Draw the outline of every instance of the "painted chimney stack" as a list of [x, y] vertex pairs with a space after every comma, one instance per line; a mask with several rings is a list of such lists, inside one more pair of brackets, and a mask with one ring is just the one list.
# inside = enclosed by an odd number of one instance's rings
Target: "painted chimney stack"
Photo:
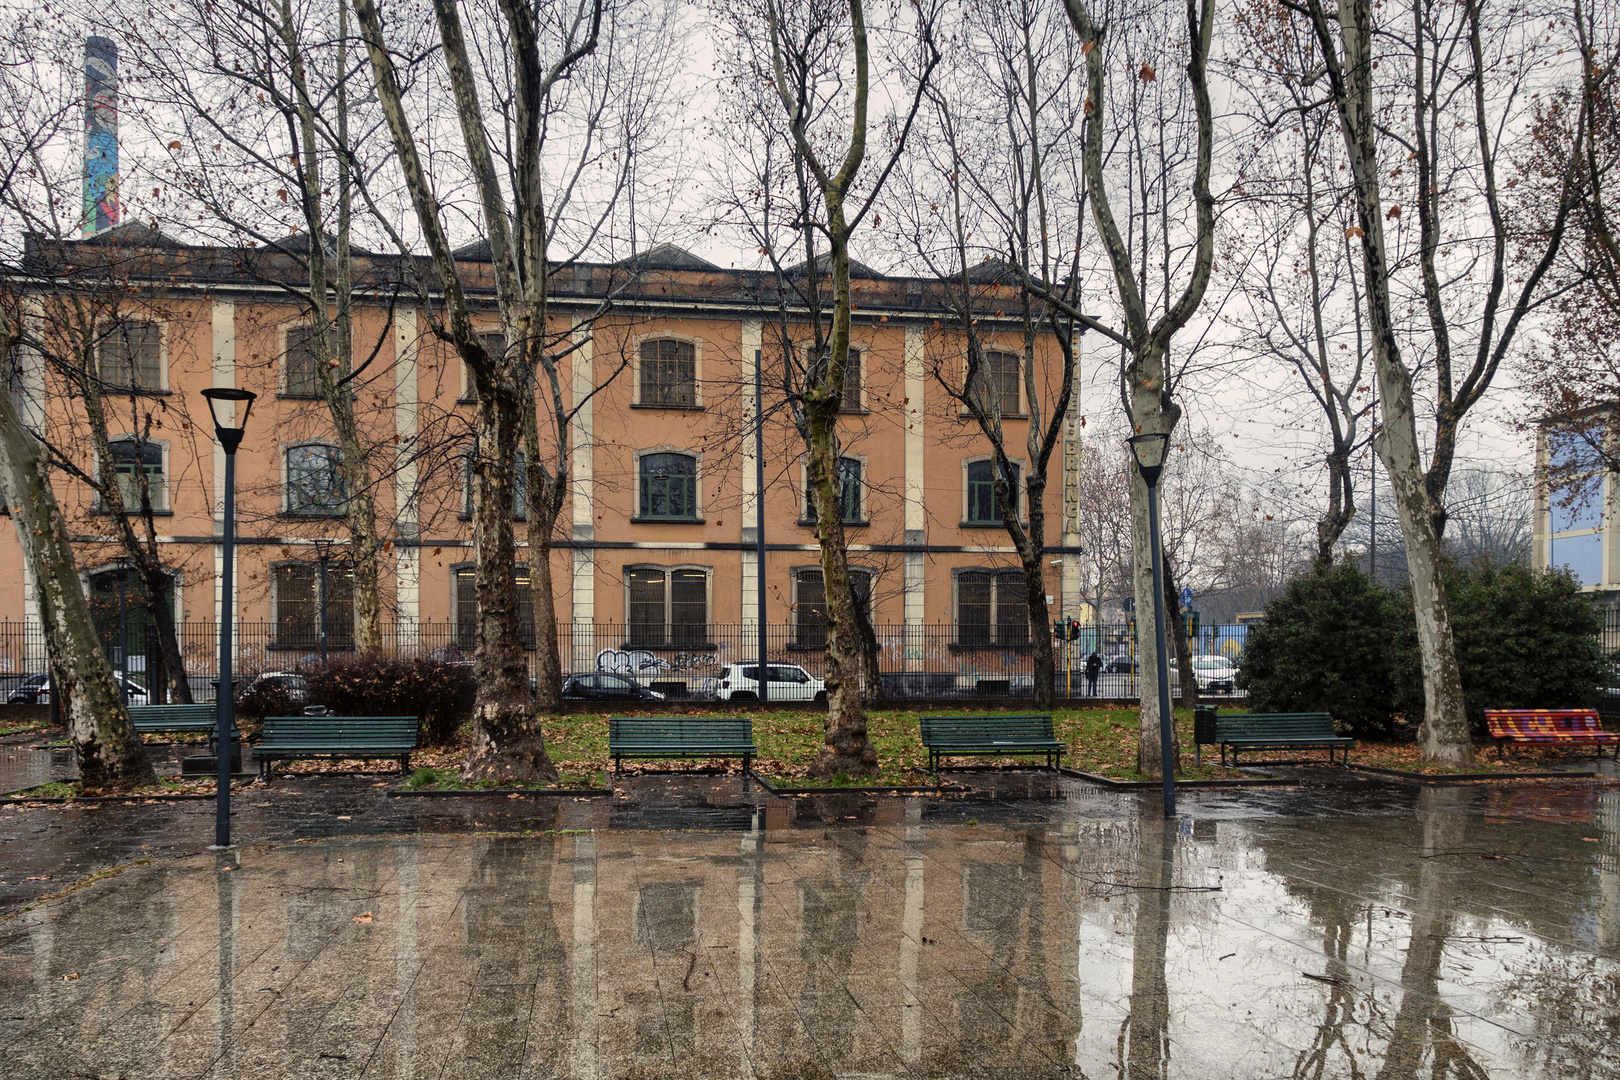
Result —
[[116, 45], [110, 38], [93, 36], [86, 39], [85, 57], [86, 111], [86, 137], [84, 167], [84, 235], [91, 236], [116, 226], [120, 218], [118, 195], [117, 90], [117, 60]]

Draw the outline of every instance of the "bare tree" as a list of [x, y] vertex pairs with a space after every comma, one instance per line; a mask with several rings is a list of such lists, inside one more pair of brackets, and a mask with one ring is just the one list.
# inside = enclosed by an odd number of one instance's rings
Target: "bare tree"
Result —
[[[870, 774], [878, 761], [867, 731], [859, 677], [865, 651], [851, 587], [842, 510], [837, 419], [845, 394], [853, 306], [850, 245], [903, 152], [929, 78], [941, 58], [933, 37], [934, 12], [931, 3], [898, 10], [893, 23], [876, 28], [898, 63], [893, 75], [908, 86], [908, 99], [882, 132], [882, 151], [867, 163], [874, 43], [863, 0], [742, 0], [725, 11], [738, 41], [735, 109], [741, 122], [754, 122], [764, 143], [752, 180], [760, 185], [761, 199], [735, 203], [775, 273], [782, 392], [805, 446], [826, 599], [826, 677], [828, 705], [824, 744], [810, 766], [813, 776]], [[795, 339], [798, 328], [810, 335], [809, 348]]]
[[[1498, 170], [1508, 167], [1534, 82], [1544, 78], [1540, 57], [1553, 48], [1536, 12], [1475, 2], [1458, 6], [1423, 0], [1377, 8], [1367, 0], [1342, 0], [1331, 15], [1322, 0], [1307, 0], [1306, 15], [1317, 40], [1316, 66], [1289, 77], [1327, 80], [1325, 91], [1344, 139], [1356, 208], [1355, 237], [1360, 241], [1367, 316], [1383, 420], [1374, 444], [1389, 476], [1406, 546], [1416, 612], [1426, 709], [1418, 734], [1426, 764], [1465, 765], [1474, 759], [1441, 567], [1446, 493], [1464, 417], [1486, 396], [1526, 317], [1549, 298], [1543, 286], [1579, 196], [1578, 171], [1571, 165], [1563, 173], [1550, 225], [1536, 241], [1522, 272], [1512, 266], [1513, 183], [1499, 182]], [[1418, 361], [1433, 375], [1432, 447], [1419, 440]], [[1409, 112], [1410, 133], [1384, 124], [1375, 92]], [[1407, 239], [1402, 204], [1417, 217], [1417, 236]], [[1584, 128], [1584, 102], [1572, 127]], [[1423, 313], [1408, 326], [1405, 309]]]
[[[433, 334], [454, 346], [476, 387], [476, 446], [471, 462], [478, 615], [475, 669], [478, 686], [473, 743], [464, 771], [467, 776], [520, 778], [554, 775], [535, 716], [517, 622], [514, 590], [513, 471], [519, 448], [526, 442], [525, 470], [539, 704], [550, 712], [560, 705], [560, 671], [549, 552], [552, 533], [568, 495], [574, 417], [605, 380], [583, 396], [566, 392], [562, 365], [586, 342], [591, 323], [609, 309], [606, 301], [578, 328], [553, 326], [547, 280], [572, 263], [551, 253], [565, 239], [579, 252], [597, 240], [620, 196], [631, 189], [640, 143], [658, 128], [657, 104], [668, 88], [635, 78], [636, 63], [649, 60], [628, 45], [638, 23], [629, 5], [592, 0], [535, 7], [517, 0], [499, 0], [497, 17], [485, 18], [456, 0], [434, 0], [442, 67], [428, 70], [448, 84], [496, 292], [504, 334], [498, 343], [479, 333], [448, 229], [451, 208], [439, 196], [446, 180], [430, 172], [401, 81], [400, 59], [383, 30], [383, 14], [372, 0], [357, 0], [356, 7], [375, 85], [440, 296], [429, 302]], [[591, 186], [607, 192], [599, 211], [575, 222], [585, 171], [607, 178]], [[631, 108], [611, 95], [569, 98], [575, 81], [603, 88], [624, 84], [641, 97]], [[655, 22], [641, 28], [654, 58], [678, 39]], [[547, 176], [548, 156], [555, 151], [565, 158], [560, 175]], [[637, 122], [604, 123], [618, 109]], [[613, 63], [598, 62], [602, 46], [611, 45]], [[543, 439], [537, 409], [546, 419]]]
[[[153, 774], [98, 639], [79, 577], [64, 517], [56, 499], [47, 451], [35, 431], [42, 426], [44, 405], [37, 380], [31, 387], [27, 369], [37, 363], [27, 354], [44, 344], [26, 325], [26, 281], [20, 289], [9, 283], [0, 298], [0, 362], [14, 377], [0, 396], [0, 481], [25, 560], [33, 578], [53, 673], [67, 704], [71, 736], [85, 789], [125, 789], [153, 781]], [[76, 194], [76, 176], [64, 177], [53, 166], [55, 142], [77, 129], [72, 122], [83, 99], [51, 91], [51, 81], [39, 78], [66, 44], [41, 22], [47, 13], [0, 8], [0, 199], [14, 230], [19, 223], [79, 218], [63, 205], [68, 193]], [[0, 238], [10, 247], [23, 239], [14, 233]], [[21, 412], [11, 390], [21, 383]]]
[[[1076, 392], [1075, 322], [1064, 310], [1078, 307], [1084, 199], [1077, 148], [1083, 96], [1069, 74], [1080, 62], [1080, 47], [1060, 16], [1023, 0], [1010, 6], [968, 3], [956, 31], [968, 46], [929, 91], [929, 138], [920, 142], [920, 159], [907, 174], [912, 188], [898, 204], [912, 259], [946, 283], [945, 300], [955, 320], [930, 368], [954, 410], [967, 413], [991, 447], [997, 508], [1023, 569], [1033, 651], [1035, 704], [1050, 709], [1055, 699], [1055, 662], [1046, 601], [1046, 499], [1052, 455], [1069, 436], [1070, 407]], [[1010, 415], [1024, 422], [1023, 469], [1013, 462], [1020, 449], [1003, 423]], [[1036, 281], [1053, 289], [1060, 308], [1024, 287]]]
[[[1124, 328], [1109, 330], [1073, 307], [1065, 313], [1119, 344], [1123, 356], [1121, 394], [1133, 433], [1172, 433], [1182, 413], [1173, 396], [1173, 370], [1168, 356], [1173, 338], [1198, 312], [1211, 276], [1214, 257], [1214, 202], [1209, 186], [1214, 126], [1206, 70], [1214, 19], [1214, 0], [1187, 0], [1183, 35], [1165, 36], [1169, 28], [1153, 22], [1148, 11], [1117, 12], [1118, 22], [1100, 22], [1087, 0], [1064, 0], [1086, 60], [1087, 98], [1082, 164], [1093, 218], [1111, 269]], [[1135, 590], [1138, 611], [1152, 611], [1152, 572], [1146, 485], [1136, 475], [1132, 483], [1132, 524]], [[1159, 779], [1162, 769], [1157, 684], [1144, 681], [1140, 701], [1139, 774]], [[1153, 60], [1185, 48], [1187, 84], [1165, 90]], [[1128, 146], [1129, 171], [1112, 182], [1105, 167], [1105, 148], [1118, 136]], [[1176, 188], [1184, 181], [1193, 220], [1189, 231], [1170, 226], [1172, 203], [1183, 213]], [[1122, 228], [1109, 190], [1126, 188], [1135, 217]], [[1143, 665], [1153, 667], [1162, 644], [1143, 635]], [[1110, 75], [1116, 76], [1128, 105], [1110, 105]], [[1183, 266], [1186, 279], [1178, 290], [1170, 281]]]

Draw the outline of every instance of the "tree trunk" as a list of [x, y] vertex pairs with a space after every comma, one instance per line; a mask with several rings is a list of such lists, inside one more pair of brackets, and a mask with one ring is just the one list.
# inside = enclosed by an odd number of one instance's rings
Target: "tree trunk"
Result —
[[860, 602], [851, 592], [851, 607], [862, 644], [864, 686], [864, 701], [866, 705], [880, 708], [888, 706], [887, 695], [882, 676], [879, 645], [876, 634], [868, 613], [868, 605]]
[[[540, 713], [553, 715], [562, 711], [561, 687], [562, 675], [551, 558], [553, 532], [566, 490], [562, 483], [552, 484], [546, 469], [541, 466], [535, 393], [526, 396], [524, 416], [524, 431], [527, 503], [526, 514], [529, 555], [531, 599], [534, 622], [536, 710]], [[565, 443], [559, 450], [555, 464], [560, 482], [568, 476], [568, 449]]]
[[1179, 590], [1173, 570], [1173, 562], [1167, 555], [1161, 554], [1165, 610], [1167, 614], [1167, 630], [1174, 644], [1174, 651], [1182, 708], [1195, 709], [1198, 703], [1198, 688], [1183, 622], [1180, 615]]
[[[824, 743], [810, 765], [810, 775], [828, 779], [839, 773], [855, 776], [877, 772], [877, 753], [867, 734], [867, 721], [856, 672], [862, 662], [861, 638], [854, 615], [839, 494], [835, 428], [839, 396], [830, 393], [806, 401], [811, 436], [809, 469], [818, 523], [827, 621], [825, 682], [828, 696]], [[835, 251], [834, 261], [845, 264], [841, 284], [847, 314], [847, 255]], [[842, 318], [843, 355], [848, 356], [848, 314]], [[840, 331], [835, 317], [835, 341]]]
[[[102, 650], [79, 578], [66, 528], [53, 491], [41, 444], [23, 427], [9, 393], [0, 393], [0, 476], [24, 557], [34, 576], [42, 621], [55, 660], [59, 694], [66, 698], [70, 735], [77, 754], [81, 779], [86, 792], [129, 789], [156, 782], [143, 747], [132, 727], [111, 667]], [[12, 351], [8, 340], [0, 352], [9, 361]]]
[[[155, 624], [156, 635], [166, 686], [165, 700], [169, 703], [193, 704], [193, 697], [177, 636], [177, 629], [173, 613], [172, 598], [165, 598], [164, 590], [170, 583], [169, 575], [159, 566], [143, 565], [141, 569], [148, 611]], [[149, 691], [155, 692], [157, 688], [149, 685]]]
[[478, 607], [474, 673], [477, 684], [472, 744], [461, 774], [466, 779], [492, 779], [525, 782], [554, 779], [558, 775], [545, 750], [541, 729], [535, 717], [524, 650], [518, 629], [516, 596], [513, 586], [515, 562], [512, 468], [520, 426], [520, 400], [515, 386], [480, 377], [478, 388], [477, 455], [472, 465], [475, 578]]
[[1425, 764], [1459, 766], [1473, 763], [1474, 753], [1468, 727], [1446, 593], [1441, 575], [1442, 555], [1434, 508], [1425, 480], [1422, 452], [1417, 436], [1412, 377], [1401, 356], [1395, 330], [1377, 153], [1372, 78], [1371, 10], [1366, 0], [1340, 0], [1338, 18], [1344, 54], [1341, 61], [1321, 0], [1309, 0], [1312, 20], [1322, 51], [1351, 166], [1363, 260], [1367, 308], [1383, 418], [1374, 445], [1389, 477], [1407, 549], [1425, 693], [1425, 714], [1418, 733]]

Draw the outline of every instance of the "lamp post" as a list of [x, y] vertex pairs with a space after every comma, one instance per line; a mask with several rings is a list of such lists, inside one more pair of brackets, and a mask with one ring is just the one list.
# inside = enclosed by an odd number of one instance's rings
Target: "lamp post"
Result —
[[[222, 501], [222, 550], [219, 646], [219, 681], [217, 695], [217, 741], [218, 785], [216, 799], [216, 849], [231, 848], [229, 814], [231, 747], [234, 706], [234, 686], [232, 676], [232, 603], [234, 584], [234, 512], [235, 454], [244, 437], [246, 422], [256, 395], [249, 391], [227, 387], [213, 387], [201, 391], [210, 408], [217, 439], [226, 456]], [[240, 416], [235, 413], [238, 402], [242, 405]]]
[[1173, 730], [1169, 685], [1162, 569], [1162, 559], [1157, 487], [1169, 441], [1169, 433], [1141, 433], [1128, 439], [1138, 470], [1148, 490], [1148, 497], [1154, 614], [1155, 651], [1159, 696], [1164, 815], [1167, 819], [1175, 814]]
[[763, 460], [764, 442], [763, 429], [764, 423], [763, 400], [762, 350], [755, 350], [754, 393], [756, 517], [756, 568], [758, 643], [758, 657], [756, 686], [759, 702], [768, 701], [769, 670], [767, 666], [768, 643], [767, 612], [767, 597], [765, 579], [766, 555], [765, 524], [765, 468]]

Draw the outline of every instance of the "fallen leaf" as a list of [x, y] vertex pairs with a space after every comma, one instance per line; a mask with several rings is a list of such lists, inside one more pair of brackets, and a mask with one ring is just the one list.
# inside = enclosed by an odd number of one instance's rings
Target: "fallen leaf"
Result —
[[81, 976], [77, 973], [70, 973], [62, 976], [63, 981], [71, 981], [78, 980]]
[[373, 922], [373, 915], [370, 911], [354, 917], [353, 922], [363, 924], [369, 924]]
[[1398, 219], [1401, 215], [1402, 209], [1398, 204], [1392, 206], [1385, 216], [1389, 219]]
[[1141, 81], [1148, 82], [1156, 81], [1156, 71], [1145, 62], [1138, 74]]

